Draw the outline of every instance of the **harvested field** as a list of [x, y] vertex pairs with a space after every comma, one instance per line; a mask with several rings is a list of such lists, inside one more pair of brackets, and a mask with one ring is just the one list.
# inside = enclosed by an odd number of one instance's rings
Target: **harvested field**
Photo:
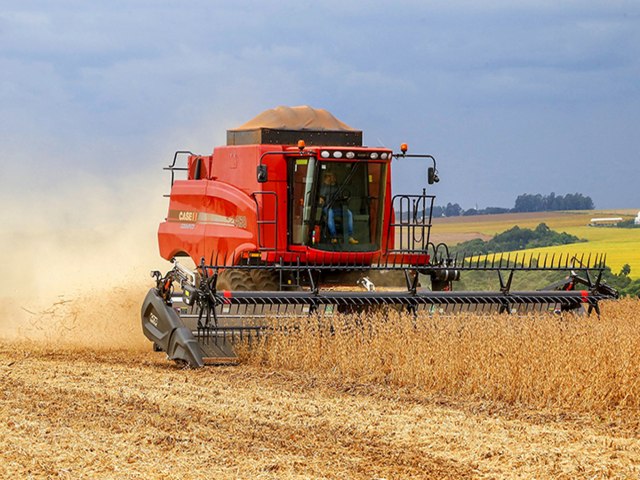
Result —
[[[602, 317], [576, 318], [433, 318], [411, 333], [406, 316], [389, 323], [378, 317], [376, 330], [365, 336], [345, 328], [330, 337], [310, 336], [311, 330], [302, 330], [300, 338], [282, 336], [245, 354], [241, 365], [185, 371], [164, 360], [163, 355], [141, 350], [138, 336], [129, 344], [118, 342], [118, 329], [128, 338], [132, 332], [115, 328], [110, 332], [119, 349], [95, 343], [93, 348], [78, 347], [78, 342], [3, 340], [0, 345], [0, 478], [558, 478], [637, 478], [640, 473], [639, 383], [640, 333], [637, 320], [638, 300], [606, 304]], [[89, 310], [76, 309], [72, 300], [59, 315], [77, 314], [69, 333], [80, 327]], [[130, 313], [131, 322], [137, 323], [134, 306], [123, 300], [118, 316]]]
[[437, 217], [433, 219], [434, 231], [443, 235], [459, 232], [466, 233], [474, 231], [492, 235], [503, 231], [517, 225], [523, 228], [535, 228], [539, 223], [544, 222], [553, 229], [563, 230], [578, 226], [587, 226], [592, 217], [612, 217], [619, 216], [625, 218], [633, 218], [638, 211], [634, 209], [622, 209], [616, 210], [559, 211], [547, 212], [515, 213], [453, 217]]

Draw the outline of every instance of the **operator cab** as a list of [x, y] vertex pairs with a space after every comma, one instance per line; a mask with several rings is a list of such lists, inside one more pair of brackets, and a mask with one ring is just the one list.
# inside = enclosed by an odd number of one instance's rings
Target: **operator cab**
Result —
[[[363, 147], [362, 131], [348, 126], [326, 111], [305, 106], [295, 107], [279, 107], [264, 112], [245, 124], [227, 131], [227, 146], [262, 145], [275, 145], [273, 150], [262, 153], [257, 166], [257, 183], [280, 182], [283, 172], [272, 159], [270, 166], [265, 158], [283, 155], [286, 163], [287, 215], [287, 243], [292, 251], [301, 251], [308, 248], [332, 252], [374, 252], [381, 251], [383, 230], [384, 196], [390, 187], [388, 183], [388, 167], [393, 152], [383, 147], [377, 148]], [[263, 232], [269, 230], [269, 221], [262, 219]], [[278, 188], [271, 183], [266, 191]], [[272, 231], [277, 229], [272, 222]]]
[[[388, 163], [384, 161], [374, 161], [370, 160], [371, 152], [361, 150], [360, 152], [348, 152], [351, 158], [341, 159], [324, 159], [322, 152], [318, 157], [310, 156], [289, 159], [290, 190], [289, 241], [291, 245], [306, 246], [325, 251], [356, 252], [368, 252], [380, 250], [381, 246], [383, 206]], [[373, 155], [379, 158], [380, 152]], [[384, 152], [386, 157], [392, 154]]]

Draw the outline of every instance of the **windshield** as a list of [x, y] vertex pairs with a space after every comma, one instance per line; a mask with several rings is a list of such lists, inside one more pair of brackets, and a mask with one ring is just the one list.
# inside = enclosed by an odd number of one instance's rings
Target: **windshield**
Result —
[[291, 191], [290, 240], [292, 244], [309, 245], [319, 249], [334, 251], [374, 251], [380, 248], [382, 212], [384, 203], [384, 188], [386, 180], [386, 162], [346, 161], [319, 161], [314, 158], [298, 158], [291, 161]]

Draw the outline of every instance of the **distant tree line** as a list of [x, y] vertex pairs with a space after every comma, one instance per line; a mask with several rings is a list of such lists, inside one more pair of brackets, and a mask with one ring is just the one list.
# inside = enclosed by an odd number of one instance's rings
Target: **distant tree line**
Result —
[[640, 224], [636, 224], [634, 219], [628, 219], [630, 220], [625, 220], [617, 223], [616, 227], [621, 228], [640, 228]]
[[515, 205], [512, 212], [533, 212], [546, 211], [569, 210], [592, 210], [595, 208], [592, 199], [579, 193], [562, 195], [556, 196], [553, 192], [547, 196], [539, 194], [534, 195], [530, 194], [525, 194], [521, 195], [516, 198]]
[[483, 209], [477, 209], [473, 208], [462, 211], [462, 215], [467, 216], [480, 215], [497, 214], [510, 213], [515, 210], [507, 208], [499, 207], [487, 207]]
[[631, 268], [629, 264], [624, 264], [619, 274], [614, 274], [608, 266], [604, 273], [604, 279], [608, 284], [617, 289], [622, 296], [627, 296], [640, 297], [640, 279], [632, 280], [629, 276], [631, 272]]
[[447, 217], [481, 215], [523, 212], [533, 212], [567, 210], [593, 210], [595, 207], [591, 197], [578, 193], [562, 195], [556, 195], [553, 191], [550, 195], [532, 194], [522, 194], [517, 197], [513, 208], [493, 207], [488, 207], [481, 209], [472, 208], [465, 210], [457, 203], [449, 203], [445, 206], [433, 206], [432, 213], [432, 217]]

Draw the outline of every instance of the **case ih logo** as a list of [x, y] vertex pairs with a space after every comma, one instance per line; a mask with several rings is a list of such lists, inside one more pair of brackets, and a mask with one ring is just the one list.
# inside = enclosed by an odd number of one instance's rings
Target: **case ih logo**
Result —
[[211, 224], [225, 226], [234, 226], [240, 228], [247, 228], [247, 217], [243, 215], [235, 216], [228, 216], [211, 213], [193, 211], [173, 210], [169, 210], [168, 220], [185, 224]]
[[198, 213], [197, 212], [189, 211], [179, 211], [178, 214], [178, 220], [184, 222], [194, 223], [196, 222], [198, 217]]
[[176, 220], [180, 222], [191, 223], [196, 223], [198, 219], [198, 212], [194, 211], [171, 210], [169, 216], [170, 220]]

